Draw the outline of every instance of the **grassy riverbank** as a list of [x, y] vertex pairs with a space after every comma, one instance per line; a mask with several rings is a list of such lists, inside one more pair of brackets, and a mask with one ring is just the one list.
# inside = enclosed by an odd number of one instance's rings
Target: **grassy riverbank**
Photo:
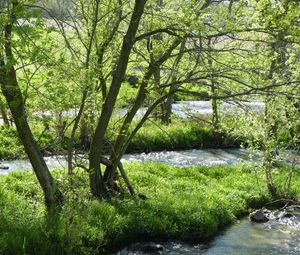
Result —
[[[240, 141], [236, 141], [233, 137], [228, 137], [224, 134], [215, 135], [212, 129], [207, 125], [203, 125], [194, 121], [180, 121], [175, 119], [172, 124], [166, 126], [156, 122], [148, 122], [137, 134], [129, 145], [127, 153], [134, 152], [143, 152], [167, 150], [180, 150], [196, 148], [214, 148], [238, 146]], [[69, 133], [66, 133], [63, 139], [57, 137], [57, 135], [53, 127], [45, 130], [43, 126], [35, 125], [33, 128], [33, 133], [44, 155], [59, 154], [64, 154], [67, 147]], [[14, 127], [10, 127], [0, 126], [0, 159], [12, 159], [25, 157], [25, 152]], [[75, 139], [74, 143], [76, 148], [81, 151], [88, 148], [88, 144], [85, 149], [82, 146], [78, 134]], [[116, 134], [113, 129], [110, 129], [109, 138], [112, 143], [116, 138]]]
[[[58, 170], [55, 174], [67, 196], [60, 218], [56, 226], [51, 226], [55, 234], [55, 241], [50, 242], [51, 235], [47, 229], [44, 219], [44, 210], [42, 194], [35, 178], [31, 172], [12, 173], [7, 176], [0, 176], [0, 254], [102, 254], [109, 251], [113, 251], [140, 238], [171, 238], [200, 241], [212, 236], [223, 226], [234, 221], [237, 217], [246, 213], [248, 209], [261, 206], [271, 199], [266, 190], [263, 173], [253, 171], [252, 167], [244, 165], [183, 168], [177, 168], [166, 164], [152, 163], [130, 163], [125, 165], [129, 176], [137, 192], [147, 197], [145, 200], [126, 196], [116, 198], [103, 202], [92, 200], [89, 194], [87, 178], [86, 174], [79, 172], [71, 179], [63, 178], [63, 173]], [[280, 168], [275, 174], [275, 181], [284, 183], [287, 168]], [[291, 186], [294, 195], [300, 194], [300, 181]], [[296, 181], [299, 176], [299, 169], [294, 172]]]

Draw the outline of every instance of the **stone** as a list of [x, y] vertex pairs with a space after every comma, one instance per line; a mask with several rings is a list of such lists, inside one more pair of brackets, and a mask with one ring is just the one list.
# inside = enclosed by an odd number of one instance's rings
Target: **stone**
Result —
[[147, 254], [156, 254], [161, 252], [165, 249], [164, 248], [161, 244], [157, 244], [152, 242], [148, 242], [146, 243], [142, 242], [135, 245], [134, 249], [140, 252]]
[[272, 214], [275, 216], [276, 220], [279, 220], [283, 218], [290, 218], [294, 216], [292, 213], [285, 210], [279, 210], [277, 211], [276, 211]]
[[142, 252], [147, 253], [156, 253], [162, 251], [164, 250], [162, 249], [164, 249], [162, 245], [158, 244], [150, 244], [148, 245], [144, 245], [146, 246], [142, 247]]
[[292, 213], [290, 213], [286, 212], [283, 217], [286, 218], [290, 218], [294, 216]]
[[9, 168], [9, 166], [5, 165], [0, 163], [0, 169], [3, 170], [8, 170]]
[[257, 210], [251, 213], [250, 214], [249, 216], [251, 221], [259, 223], [263, 223], [269, 221], [269, 219], [266, 215], [265, 210], [267, 209], [263, 208], [258, 210]]

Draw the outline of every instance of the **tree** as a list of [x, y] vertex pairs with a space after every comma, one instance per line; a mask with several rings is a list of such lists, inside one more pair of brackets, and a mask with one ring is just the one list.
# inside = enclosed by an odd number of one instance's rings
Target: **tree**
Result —
[[[75, 117], [70, 140], [72, 141], [75, 135], [79, 122], [82, 117], [85, 110], [89, 111], [87, 103], [88, 98], [99, 98], [98, 92], [101, 91], [103, 105], [100, 109], [100, 116], [95, 131], [93, 131], [89, 159], [89, 170], [92, 193], [99, 198], [107, 196], [107, 190], [114, 190], [118, 189], [115, 184], [116, 172], [116, 168], [119, 168], [122, 176], [132, 194], [134, 193], [120, 161], [132, 137], [136, 133], [156, 107], [167, 99], [168, 95], [163, 95], [158, 98], [153, 99], [145, 115], [135, 128], [131, 126], [133, 119], [138, 111], [143, 105], [148, 97], [149, 88], [153, 83], [157, 67], [169, 62], [173, 65], [180, 62], [181, 57], [175, 57], [171, 55], [178, 51], [178, 46], [184, 41], [185, 33], [178, 34], [173, 32], [180, 29], [164, 27], [164, 24], [146, 31], [141, 26], [139, 35], [136, 35], [138, 30], [138, 23], [142, 20], [143, 24], [147, 19], [141, 19], [145, 3], [136, 3], [130, 21], [127, 21], [122, 15], [121, 8], [131, 10], [130, 6], [121, 5], [119, 1], [116, 1], [116, 8], [112, 11], [99, 14], [100, 9], [95, 1], [95, 5], [90, 6], [89, 10], [92, 15], [88, 15], [86, 11], [81, 11], [82, 22], [74, 18], [72, 27], [75, 27], [74, 35], [77, 35], [79, 41], [87, 51], [84, 53], [85, 59], [83, 67], [90, 78], [85, 80], [82, 87], [82, 99], [77, 116]], [[141, 82], [138, 87], [134, 101], [126, 116], [122, 122], [115, 142], [108, 141], [110, 148], [110, 157], [105, 159], [103, 147], [107, 140], [107, 129], [110, 122], [112, 122], [112, 113], [116, 105], [117, 99], [127, 71], [129, 62], [140, 56], [136, 53], [139, 46], [142, 51], [141, 57], [150, 61], [145, 61], [148, 65], [145, 69]], [[144, 45], [144, 41], [148, 41], [153, 36], [157, 36], [162, 33], [165, 33], [169, 35], [168, 39], [163, 50], [161, 46], [155, 47], [151, 47], [153, 51], [158, 50], [161, 54], [154, 54], [145, 51]], [[76, 44], [71, 44], [71, 38], [74, 34], [69, 30], [64, 30], [64, 25], [58, 25], [65, 39], [66, 44], [69, 50], [75, 55], [79, 51], [76, 47]], [[115, 35], [118, 28], [125, 28], [125, 38], [121, 40], [122, 44], [121, 51], [117, 54], [113, 54], [114, 61], [110, 60], [112, 57], [109, 51], [115, 44], [119, 44], [120, 37]], [[171, 84], [161, 84], [162, 88], [167, 88], [175, 83], [179, 85], [190, 80], [193, 75], [193, 68], [182, 80], [172, 80]], [[116, 19], [110, 19], [106, 24], [105, 29], [98, 21], [104, 17], [111, 15], [117, 13]], [[69, 167], [72, 163], [72, 144], [69, 142]], [[103, 178], [100, 167], [100, 162], [107, 165]], [[79, 2], [81, 10], [86, 10], [86, 3], [89, 7], [89, 3]], [[78, 25], [84, 23], [83, 29], [79, 30]], [[93, 105], [101, 103], [101, 100], [92, 102]], [[76, 63], [81, 63], [80, 59], [75, 56]], [[107, 75], [104, 74], [104, 69], [109, 70]], [[193, 77], [195, 82], [199, 77]], [[70, 39], [66, 36], [71, 33]], [[96, 88], [93, 84], [96, 79]], [[174, 93], [176, 91], [171, 91], [170, 94]], [[104, 33], [104, 29], [109, 32]], [[112, 79], [109, 78], [112, 73]], [[106, 85], [110, 82], [110, 86]]]
[[33, 168], [35, 173], [44, 193], [46, 206], [50, 215], [56, 212], [56, 210], [62, 201], [62, 195], [57, 186], [42, 156], [38, 146], [33, 136], [30, 128], [27, 119], [23, 95], [18, 83], [16, 71], [14, 67], [15, 61], [13, 50], [13, 28], [17, 19], [21, 15], [20, 10], [23, 6], [16, 0], [11, 1], [6, 1], [5, 12], [6, 10], [5, 16], [1, 15], [1, 19], [6, 21], [1, 24], [1, 36], [0, 43], [1, 41], [0, 62], [0, 81], [2, 92], [6, 99], [19, 135]]

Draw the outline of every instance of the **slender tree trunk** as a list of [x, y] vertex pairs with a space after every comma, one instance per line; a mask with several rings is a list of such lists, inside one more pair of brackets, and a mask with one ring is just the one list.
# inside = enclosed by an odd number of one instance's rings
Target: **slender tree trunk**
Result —
[[89, 140], [90, 134], [90, 127], [89, 129], [90, 124], [89, 121], [90, 121], [89, 117], [87, 113], [84, 113], [82, 119], [81, 118], [80, 133], [80, 138], [79, 136], [80, 142], [80, 146], [83, 151], [84, 151], [89, 147], [89, 143], [90, 139]]
[[[213, 59], [210, 54], [208, 58], [208, 63], [210, 71], [211, 87], [211, 93], [213, 97], [212, 100], [212, 120], [214, 132], [218, 133], [219, 127], [220, 127], [219, 118], [218, 108], [217, 99], [215, 98], [216, 94], [216, 87], [214, 74], [213, 67]], [[210, 38], [208, 41], [208, 48], [211, 49], [213, 48], [211, 47], [213, 42], [212, 42]]]
[[74, 124], [72, 128], [71, 135], [68, 141], [67, 159], [68, 167], [68, 173], [70, 176], [73, 172], [73, 159], [74, 147], [74, 143], [76, 132], [78, 128], [80, 121], [84, 112], [84, 110], [86, 102], [88, 95], [88, 90], [87, 86], [84, 90], [82, 95], [80, 107], [77, 115], [74, 120]]
[[[217, 99], [214, 97], [212, 100], [212, 112], [213, 110], [212, 116], [212, 120], [214, 132], [218, 132], [220, 128], [220, 123], [219, 119], [218, 106]], [[212, 79], [211, 86], [211, 91], [212, 95], [216, 95], [215, 83]]]
[[[276, 188], [273, 182], [272, 174], [274, 158], [276, 153], [276, 148], [275, 150], [276, 142], [275, 137], [277, 131], [275, 127], [276, 120], [273, 118], [271, 109], [272, 107], [272, 95], [267, 91], [265, 102], [265, 112], [264, 116], [265, 128], [266, 128], [265, 133], [264, 150], [264, 154], [263, 165], [265, 170], [267, 182], [267, 186], [270, 193], [275, 196], [277, 192]], [[274, 76], [275, 72], [278, 67], [277, 64], [276, 59], [273, 59], [270, 66], [269, 72], [266, 78], [273, 83], [275, 83]], [[276, 51], [276, 43], [273, 43], [272, 45], [273, 55]]]
[[274, 196], [276, 195], [277, 191], [275, 186], [273, 182], [272, 173], [274, 159], [276, 152], [274, 147], [273, 142], [275, 138], [274, 130], [272, 120], [270, 122], [269, 118], [271, 117], [269, 113], [270, 101], [270, 97], [269, 99], [267, 95], [267, 99], [265, 103], [265, 115], [266, 135], [264, 145], [264, 156], [263, 163], [265, 171], [267, 182], [267, 186], [270, 193]]
[[[115, 177], [116, 169], [119, 164], [122, 157], [125, 152], [126, 148], [125, 144], [126, 142], [129, 128], [135, 115], [142, 105], [145, 99], [146, 99], [148, 82], [157, 69], [156, 68], [166, 61], [170, 56], [175, 48], [179, 45], [183, 38], [175, 38], [173, 43], [158, 60], [153, 63], [151, 63], [148, 69], [143, 78], [143, 82], [140, 84], [138, 93], [135, 100], [134, 104], [128, 112], [124, 120], [118, 136], [114, 145], [113, 150], [110, 156], [110, 161], [112, 162], [112, 166], [108, 167], [105, 172], [104, 177], [105, 182], [107, 182], [109, 186], [113, 187], [113, 182]], [[163, 101], [158, 100], [160, 105]], [[155, 107], [151, 108], [152, 113]]]
[[24, 101], [17, 79], [16, 72], [13, 65], [13, 55], [11, 43], [12, 31], [12, 24], [16, 21], [15, 13], [18, 6], [18, 1], [12, 1], [12, 10], [10, 16], [10, 22], [4, 26], [5, 46], [5, 55], [0, 55], [0, 83], [2, 92], [5, 97], [9, 107], [16, 126], [17, 130], [26, 152], [32, 165], [33, 169], [42, 188], [44, 193], [45, 201], [49, 215], [53, 215], [54, 213], [61, 203], [63, 198], [61, 193], [59, 191], [44, 160], [37, 144], [33, 137], [32, 133], [27, 121], [25, 109]]
[[5, 72], [1, 72], [2, 76], [4, 74], [1, 80], [1, 84], [2, 92], [5, 97], [7, 101], [15, 123], [18, 133], [23, 144], [26, 152], [33, 167], [33, 169], [44, 192], [45, 200], [46, 205], [49, 212], [54, 212], [56, 207], [62, 202], [62, 197], [56, 186], [49, 170], [42, 156], [38, 146], [34, 139], [26, 118], [22, 95], [19, 87], [17, 81], [15, 71], [13, 67], [7, 67]]
[[174, 63], [172, 68], [171, 79], [171, 85], [168, 93], [169, 95], [163, 103], [162, 102], [164, 111], [163, 114], [163, 123], [167, 125], [171, 124], [172, 105], [174, 101], [175, 92], [178, 88], [178, 85], [175, 85], [175, 81], [177, 80], [177, 67], [181, 60], [184, 54], [185, 44], [186, 46], [186, 40], [184, 39], [181, 44], [180, 49], [180, 51]]
[[107, 195], [106, 189], [101, 172], [100, 164], [104, 138], [116, 101], [122, 82], [123, 82], [129, 59], [130, 54], [133, 46], [136, 33], [143, 13], [146, 0], [136, 0], [135, 3], [133, 13], [125, 36], [124, 37], [122, 46], [116, 70], [114, 71], [111, 85], [105, 101], [103, 105], [102, 110], [95, 132], [91, 145], [90, 152], [89, 162], [90, 176], [90, 184], [91, 190], [93, 195], [100, 198]]

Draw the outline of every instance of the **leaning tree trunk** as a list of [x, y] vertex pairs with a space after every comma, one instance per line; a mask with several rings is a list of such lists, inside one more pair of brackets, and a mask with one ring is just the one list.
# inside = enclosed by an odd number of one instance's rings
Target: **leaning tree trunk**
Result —
[[60, 194], [54, 184], [54, 182], [50, 172], [42, 156], [38, 146], [34, 139], [26, 118], [22, 95], [16, 79], [15, 71], [12, 67], [8, 67], [6, 71], [4, 76], [2, 76], [1, 83], [2, 92], [5, 97], [7, 101], [19, 135], [31, 163], [34, 171], [43, 190], [45, 198], [45, 202], [49, 212], [52, 212], [61, 200]]
[[0, 52], [0, 83], [2, 92], [5, 97], [9, 107], [17, 129], [20, 138], [24, 146], [26, 152], [32, 165], [33, 169], [42, 188], [44, 193], [45, 201], [46, 206], [50, 215], [56, 212], [57, 207], [62, 201], [62, 197], [56, 186], [49, 170], [42, 156], [38, 146], [34, 139], [26, 117], [24, 101], [17, 79], [16, 72], [13, 65], [13, 56], [11, 43], [12, 31], [12, 25], [16, 19], [15, 16], [16, 9], [18, 8], [18, 2], [13, 0], [13, 6], [10, 19], [10, 23], [6, 24], [3, 31], [5, 39], [5, 52], [2, 56]]
[[147, 0], [136, 0], [132, 16], [125, 36], [124, 37], [122, 46], [116, 70], [114, 71], [112, 80], [110, 88], [107, 96], [105, 100], [97, 126], [94, 135], [91, 145], [90, 152], [89, 162], [90, 176], [90, 184], [91, 190], [93, 195], [99, 198], [107, 197], [107, 192], [101, 171], [100, 165], [105, 133], [107, 129], [117, 98], [122, 82], [123, 82], [129, 59], [130, 54], [133, 46], [135, 37], [144, 9], [145, 4]]
[[[116, 170], [120, 163], [120, 161], [128, 145], [125, 146], [130, 126], [137, 112], [143, 104], [147, 96], [147, 89], [148, 83], [150, 79], [155, 73], [157, 67], [162, 65], [171, 55], [174, 49], [179, 45], [182, 40], [181, 38], [175, 38], [172, 44], [158, 60], [153, 63], [149, 65], [148, 69], [143, 78], [143, 82], [140, 84], [138, 93], [137, 93], [134, 104], [129, 110], [123, 122], [121, 127], [117, 138], [113, 146], [113, 150], [111, 151], [110, 160], [113, 164], [105, 169], [104, 179], [110, 189], [114, 189], [114, 179], [116, 175]], [[157, 101], [156, 107], [151, 107], [151, 114], [155, 108], [164, 101], [158, 100]], [[119, 168], [120, 172], [122, 170]], [[166, 99], [166, 97], [163, 98]]]

